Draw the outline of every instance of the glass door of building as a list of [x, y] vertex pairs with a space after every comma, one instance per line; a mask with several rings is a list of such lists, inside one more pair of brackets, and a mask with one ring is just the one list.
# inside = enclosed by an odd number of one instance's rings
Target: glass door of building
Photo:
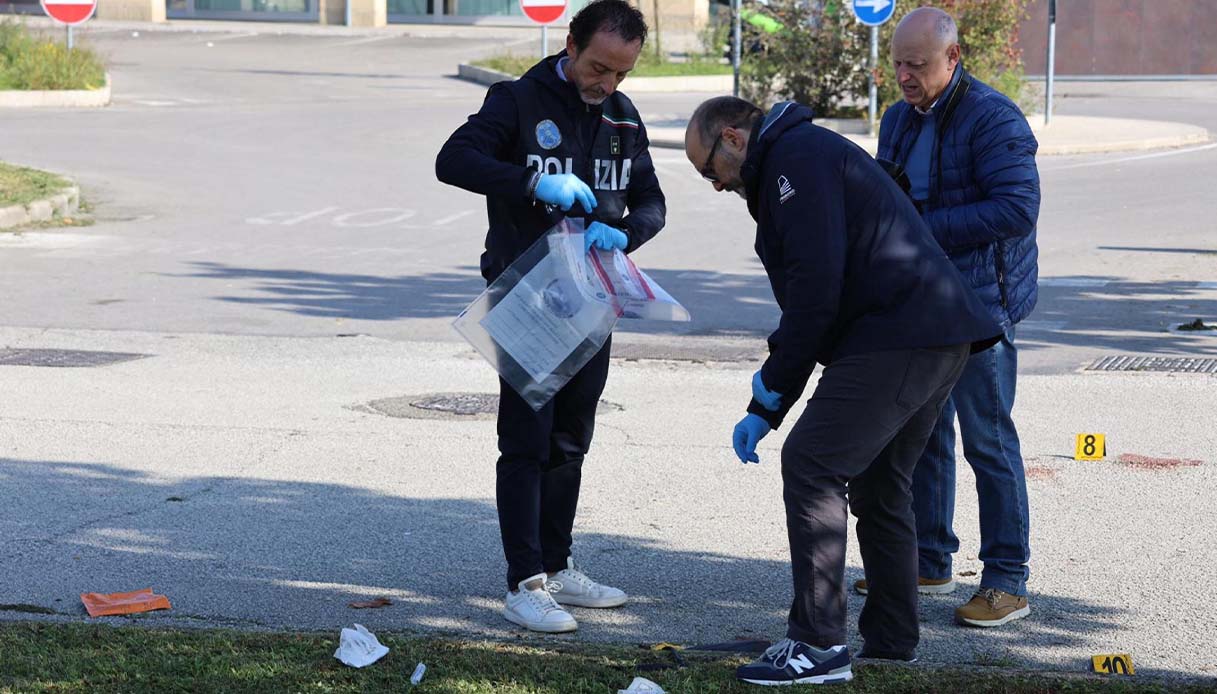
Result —
[[[536, 26], [524, 17], [518, 0], [387, 0], [388, 22], [411, 23], [429, 22], [463, 24], [489, 23], [500, 24], [518, 24], [522, 26]], [[568, 17], [572, 16], [590, 0], [568, 0]], [[564, 30], [566, 25], [564, 20], [557, 23]]]
[[168, 18], [201, 19], [243, 19], [261, 21], [301, 21], [316, 22], [320, 20], [317, 0], [166, 0], [166, 9]]
[[43, 15], [44, 12], [40, 4], [39, 0], [0, 0], [0, 15], [5, 15], [18, 14]]

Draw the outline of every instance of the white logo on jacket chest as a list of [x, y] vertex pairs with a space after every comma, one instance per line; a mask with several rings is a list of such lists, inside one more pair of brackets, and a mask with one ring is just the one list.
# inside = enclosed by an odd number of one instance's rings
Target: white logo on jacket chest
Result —
[[778, 184], [780, 197], [779, 200], [780, 204], [783, 204], [797, 193], [787, 177], [780, 175], [777, 180]]

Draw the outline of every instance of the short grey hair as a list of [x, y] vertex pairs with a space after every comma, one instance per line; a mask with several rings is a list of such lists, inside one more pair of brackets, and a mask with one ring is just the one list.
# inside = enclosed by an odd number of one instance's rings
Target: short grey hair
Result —
[[716, 139], [725, 127], [731, 127], [751, 130], [764, 115], [764, 111], [749, 101], [731, 96], [721, 96], [709, 99], [698, 106], [690, 119], [690, 123], [698, 134], [701, 144], [707, 145]]

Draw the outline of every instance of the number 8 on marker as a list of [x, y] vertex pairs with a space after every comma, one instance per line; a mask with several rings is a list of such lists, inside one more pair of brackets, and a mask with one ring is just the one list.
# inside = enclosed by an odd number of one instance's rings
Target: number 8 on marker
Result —
[[1100, 460], [1106, 458], [1105, 434], [1086, 433], [1084, 434], [1078, 434], [1076, 438], [1075, 455], [1075, 460]]

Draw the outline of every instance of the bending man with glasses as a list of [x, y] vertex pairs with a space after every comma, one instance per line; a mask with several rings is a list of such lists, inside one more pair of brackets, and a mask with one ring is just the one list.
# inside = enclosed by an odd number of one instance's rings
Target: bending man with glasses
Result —
[[747, 101], [722, 96], [701, 104], [692, 117], [684, 138], [687, 158], [716, 189], [742, 195], [757, 225], [755, 246], [783, 314], [769, 340], [769, 357], [753, 378], [748, 412], [733, 431], [733, 445], [741, 462], [760, 462], [755, 447], [797, 403], [817, 362], [824, 366], [814, 393], [784, 442], [781, 459], [794, 588], [786, 636], [759, 659], [738, 669], [739, 679], [756, 684], [825, 683], [852, 679], [851, 662], [845, 639], [844, 561], [846, 542], [846, 491], [854, 514], [867, 578], [874, 587], [859, 620], [865, 657], [912, 660], [919, 637], [917, 614], [917, 545], [911, 493], [911, 473], [971, 350], [991, 345], [1002, 333], [933, 239], [907, 196], [868, 154], [841, 136], [812, 124], [809, 108], [790, 102], [779, 104], [767, 115]]

